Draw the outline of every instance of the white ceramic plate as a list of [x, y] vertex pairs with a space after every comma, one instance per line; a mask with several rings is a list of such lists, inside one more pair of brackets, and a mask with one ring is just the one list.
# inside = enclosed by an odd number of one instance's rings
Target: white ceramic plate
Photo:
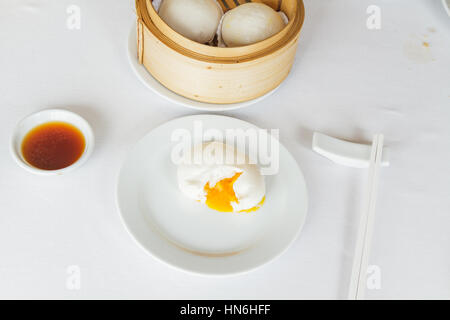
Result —
[[222, 213], [213, 210], [184, 196], [178, 189], [176, 175], [176, 168], [171, 159], [171, 151], [176, 142], [171, 142], [171, 134], [176, 129], [186, 129], [192, 132], [196, 120], [202, 121], [205, 130], [212, 128], [218, 129], [223, 132], [230, 128], [248, 129], [257, 127], [249, 123], [230, 117], [210, 115], [196, 115], [176, 119], [163, 124], [150, 132], [131, 150], [120, 171], [117, 189], [118, 204], [124, 224], [130, 233], [144, 249], [160, 260], [170, 265], [189, 272], [219, 275], [241, 273], [254, 269], [274, 259], [284, 252], [296, 238], [304, 223], [307, 209], [307, 193], [303, 175], [294, 159], [284, 147], [280, 144], [279, 165], [278, 175], [266, 176], [266, 200], [262, 208], [255, 212], [246, 214]]
[[442, 0], [442, 3], [446, 11], [450, 18], [450, 0]]
[[133, 27], [130, 33], [128, 41], [128, 55], [129, 61], [134, 72], [144, 85], [160, 96], [175, 104], [193, 109], [205, 111], [221, 111], [232, 110], [242, 108], [256, 103], [271, 95], [277, 88], [267, 94], [256, 99], [244, 102], [231, 104], [219, 104], [205, 103], [189, 99], [175, 93], [164, 86], [159, 82], [146, 70], [144, 66], [139, 63], [137, 57], [137, 42], [136, 27]]

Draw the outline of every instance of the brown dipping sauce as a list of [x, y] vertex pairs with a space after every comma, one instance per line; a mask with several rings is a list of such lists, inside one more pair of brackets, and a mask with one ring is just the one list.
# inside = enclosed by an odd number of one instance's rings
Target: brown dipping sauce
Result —
[[22, 155], [28, 163], [37, 168], [45, 170], [58, 170], [69, 166], [76, 162], [81, 156], [85, 149], [85, 138], [79, 129], [68, 123], [55, 121], [42, 124], [32, 129], [25, 137], [22, 143]]

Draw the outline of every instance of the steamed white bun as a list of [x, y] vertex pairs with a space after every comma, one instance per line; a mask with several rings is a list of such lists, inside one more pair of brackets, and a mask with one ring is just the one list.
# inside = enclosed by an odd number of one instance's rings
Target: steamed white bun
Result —
[[227, 12], [223, 18], [221, 34], [224, 42], [228, 47], [235, 47], [248, 45], [267, 39], [280, 31], [285, 27], [285, 23], [280, 14], [267, 5], [260, 3], [245, 3]]
[[172, 29], [184, 36], [194, 41], [201, 43], [206, 43], [212, 40], [216, 33], [220, 21], [223, 14], [222, 10], [216, 0], [163, 0], [159, 9], [159, 15]]

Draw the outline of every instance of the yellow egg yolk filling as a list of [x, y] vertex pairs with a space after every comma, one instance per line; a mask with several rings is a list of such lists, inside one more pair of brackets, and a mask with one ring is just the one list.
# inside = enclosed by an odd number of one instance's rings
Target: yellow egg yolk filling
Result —
[[264, 204], [265, 200], [265, 195], [262, 200], [254, 207], [252, 208], [239, 211], [239, 213], [248, 213], [256, 211]]
[[[239, 201], [234, 191], [233, 186], [236, 181], [240, 176], [242, 172], [236, 173], [233, 177], [220, 180], [215, 186], [211, 188], [209, 182], [204, 186], [204, 190], [206, 194], [206, 205], [210, 208], [222, 212], [233, 212], [234, 210], [231, 204], [232, 202], [239, 203]], [[252, 208], [246, 210], [238, 211], [241, 212], [250, 212], [258, 210], [264, 202], [265, 196], [260, 203], [256, 206]]]

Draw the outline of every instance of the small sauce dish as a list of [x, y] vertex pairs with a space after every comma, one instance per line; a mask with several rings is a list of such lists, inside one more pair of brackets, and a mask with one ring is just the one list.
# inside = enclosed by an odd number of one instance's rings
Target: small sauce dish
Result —
[[93, 150], [94, 146], [94, 136], [92, 128], [86, 120], [80, 116], [70, 111], [61, 109], [48, 109], [31, 114], [19, 122], [15, 129], [11, 139], [11, 153], [19, 166], [35, 174], [46, 175], [60, 175], [76, 169], [86, 162]]

